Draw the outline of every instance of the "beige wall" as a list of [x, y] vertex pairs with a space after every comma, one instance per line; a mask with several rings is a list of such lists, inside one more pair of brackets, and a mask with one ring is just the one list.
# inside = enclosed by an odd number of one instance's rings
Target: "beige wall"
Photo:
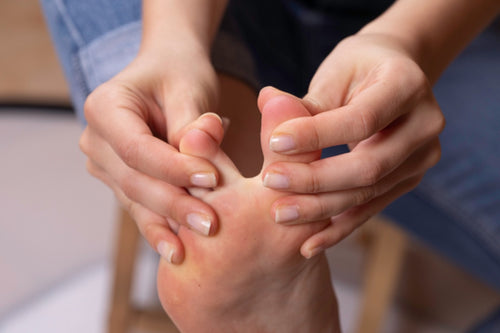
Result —
[[45, 100], [63, 102], [68, 102], [68, 89], [58, 62], [37, 0], [5, 0], [0, 2], [0, 101], [13, 100]]

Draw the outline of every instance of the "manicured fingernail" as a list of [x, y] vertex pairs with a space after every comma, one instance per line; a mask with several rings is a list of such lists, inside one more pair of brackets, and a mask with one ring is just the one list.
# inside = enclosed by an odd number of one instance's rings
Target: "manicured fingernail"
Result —
[[211, 226], [211, 222], [209, 218], [205, 215], [197, 213], [191, 213], [187, 215], [187, 222], [193, 229], [197, 231], [203, 235], [208, 236], [210, 233]]
[[270, 149], [275, 152], [284, 152], [289, 151], [296, 148], [295, 143], [293, 137], [289, 135], [273, 135], [270, 140]]
[[325, 250], [326, 249], [322, 246], [316, 246], [318, 247], [311, 248], [306, 250], [305, 253], [305, 258], [308, 259], [309, 259], [317, 255]]
[[263, 185], [266, 187], [277, 189], [285, 189], [289, 187], [290, 183], [289, 178], [286, 176], [278, 173], [268, 172], [265, 176], [263, 181]]
[[298, 206], [294, 205], [292, 206], [282, 206], [278, 207], [275, 211], [275, 222], [278, 223], [282, 223], [297, 220], [299, 217]]
[[210, 173], [196, 173], [192, 175], [191, 174], [190, 181], [193, 186], [203, 187], [210, 188], [216, 187], [217, 183], [215, 175], [216, 174]]
[[165, 241], [160, 241], [157, 247], [157, 250], [161, 257], [171, 264], [173, 263], [173, 259], [175, 254], [175, 248]]

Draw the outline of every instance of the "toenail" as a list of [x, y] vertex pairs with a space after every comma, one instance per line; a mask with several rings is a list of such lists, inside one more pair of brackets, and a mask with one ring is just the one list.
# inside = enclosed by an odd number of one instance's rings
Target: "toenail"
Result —
[[295, 149], [296, 146], [293, 137], [290, 135], [273, 135], [270, 140], [269, 145], [270, 149], [275, 152], [284, 152], [289, 151], [293, 149]]
[[211, 222], [209, 218], [206, 215], [198, 213], [191, 213], [187, 215], [187, 222], [189, 226], [203, 235], [208, 236], [210, 233], [211, 226]]
[[268, 172], [265, 176], [263, 181], [263, 185], [270, 188], [279, 189], [285, 189], [289, 187], [290, 186], [290, 182], [288, 177], [282, 174], [272, 172]]
[[294, 205], [292, 206], [281, 206], [276, 209], [275, 214], [275, 222], [277, 223], [281, 223], [293, 221], [298, 219], [299, 217], [298, 206]]
[[305, 257], [307, 259], [309, 259], [317, 255], [325, 250], [325, 249], [322, 245], [311, 248], [305, 251], [306, 252]]

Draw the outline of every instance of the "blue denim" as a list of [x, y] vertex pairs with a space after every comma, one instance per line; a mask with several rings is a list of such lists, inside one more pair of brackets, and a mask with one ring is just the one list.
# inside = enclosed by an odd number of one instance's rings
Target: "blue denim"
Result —
[[[429, 171], [418, 188], [397, 200], [383, 212], [410, 233], [490, 285], [500, 290], [500, 39], [500, 25], [497, 21], [475, 40], [447, 70], [435, 86], [434, 91], [447, 120], [447, 125], [441, 136], [442, 157], [438, 165]], [[388, 5], [360, 12], [340, 10], [320, 11], [304, 6], [303, 2], [279, 0], [241, 0], [231, 2], [224, 22], [231, 21], [227, 32], [236, 40], [245, 42], [255, 62], [259, 80], [262, 85], [273, 85], [297, 95], [305, 94], [310, 79], [321, 61], [341, 39], [358, 31], [361, 27], [380, 13]], [[108, 0], [41, 0], [62, 63], [70, 85], [75, 108], [83, 121], [82, 108], [86, 96], [101, 83], [105, 82], [127, 65], [138, 52], [141, 32], [139, 0], [116, 1]], [[326, 155], [346, 151], [341, 146], [326, 151]], [[253, 82], [250, 73], [246, 80]], [[235, 69], [227, 68], [229, 73]]]
[[[500, 149], [498, 144], [500, 139], [500, 25], [497, 21], [473, 42], [447, 70], [433, 89], [447, 121], [446, 128], [440, 137], [443, 151], [440, 163], [429, 171], [418, 188], [411, 193], [402, 197], [387, 208], [384, 213], [398, 224], [429, 245], [491, 285], [500, 290]], [[262, 85], [274, 85], [300, 96], [306, 93], [308, 84], [319, 64], [340, 40], [356, 32], [368, 21], [380, 13], [375, 10], [358, 15], [330, 12], [320, 12], [293, 1], [279, 1], [254, 0], [250, 3], [243, 1], [232, 2], [233, 12], [241, 26], [242, 34], [249, 44], [257, 63]], [[324, 152], [324, 156], [345, 152], [346, 147], [332, 147]], [[272, 13], [264, 17], [256, 15], [263, 12]]]

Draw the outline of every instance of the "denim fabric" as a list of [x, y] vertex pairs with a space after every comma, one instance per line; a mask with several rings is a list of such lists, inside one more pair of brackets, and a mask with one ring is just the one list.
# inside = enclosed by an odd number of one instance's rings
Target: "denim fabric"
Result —
[[[86, 97], [96, 85], [90, 84], [87, 72], [88, 68], [83, 68], [84, 64], [81, 59], [87, 47], [97, 38], [115, 29], [121, 29], [125, 25], [139, 21], [141, 16], [141, 0], [114, 1], [88, 0], [84, 1], [66, 0], [40, 0], [57, 52], [69, 85], [75, 109], [80, 120], [84, 123], [83, 106]], [[126, 62], [122, 58], [132, 59], [131, 51], [134, 47], [132, 42], [126, 50], [115, 49], [116, 60], [122, 64]], [[104, 50], [113, 49], [112, 45]]]
[[[62, 65], [69, 84], [74, 106], [79, 119], [84, 123], [83, 106], [85, 100], [89, 93], [99, 85], [110, 79], [129, 64], [138, 53], [142, 33], [141, 14], [141, 0], [118, 1], [106, 0], [92, 0], [88, 1], [68, 0], [40, 0]], [[221, 29], [215, 39], [211, 57], [215, 68], [220, 72], [229, 74], [238, 78], [255, 88], [258, 87], [253, 61], [246, 47], [239, 36], [235, 22], [230, 16], [226, 15], [221, 24]]]
[[[447, 125], [441, 136], [442, 150], [442, 157], [438, 165], [429, 171], [419, 187], [411, 194], [397, 201], [387, 209], [386, 213], [420, 238], [487, 282], [500, 290], [500, 145], [500, 40], [500, 25], [496, 23], [475, 40], [447, 70], [433, 89], [447, 120]], [[432, 206], [436, 212], [432, 213], [426, 206]], [[421, 203], [422, 209], [416, 209], [417, 203]], [[409, 215], [410, 210], [415, 212]]]
[[[417, 189], [395, 201], [384, 212], [394, 221], [426, 243], [489, 284], [500, 290], [500, 147], [500, 30], [498, 22], [477, 38], [463, 54], [449, 67], [433, 90], [447, 119], [447, 126], [441, 136], [443, 154], [440, 163], [428, 172]], [[232, 43], [246, 42], [256, 65], [261, 85], [273, 85], [298, 95], [306, 93], [308, 83], [321, 61], [341, 39], [356, 32], [379, 12], [373, 11], [355, 12], [335, 11], [319, 12], [296, 1], [274, 0], [240, 0], [231, 2], [224, 22], [230, 21], [231, 29], [227, 30], [226, 42], [216, 46], [219, 50]], [[99, 84], [110, 78], [126, 65], [136, 54], [140, 40], [140, 0], [121, 1], [101, 0], [82, 1], [74, 0], [42, 0], [43, 5], [56, 46], [70, 84], [75, 106], [82, 120], [82, 105], [87, 94]], [[249, 82], [254, 82], [253, 76], [242, 74], [242, 70], [251, 68], [241, 50], [231, 57], [221, 57], [227, 73], [233, 73]], [[338, 147], [325, 151], [325, 155], [342, 152], [346, 148]], [[227, 66], [229, 62], [244, 62], [235, 67]]]

